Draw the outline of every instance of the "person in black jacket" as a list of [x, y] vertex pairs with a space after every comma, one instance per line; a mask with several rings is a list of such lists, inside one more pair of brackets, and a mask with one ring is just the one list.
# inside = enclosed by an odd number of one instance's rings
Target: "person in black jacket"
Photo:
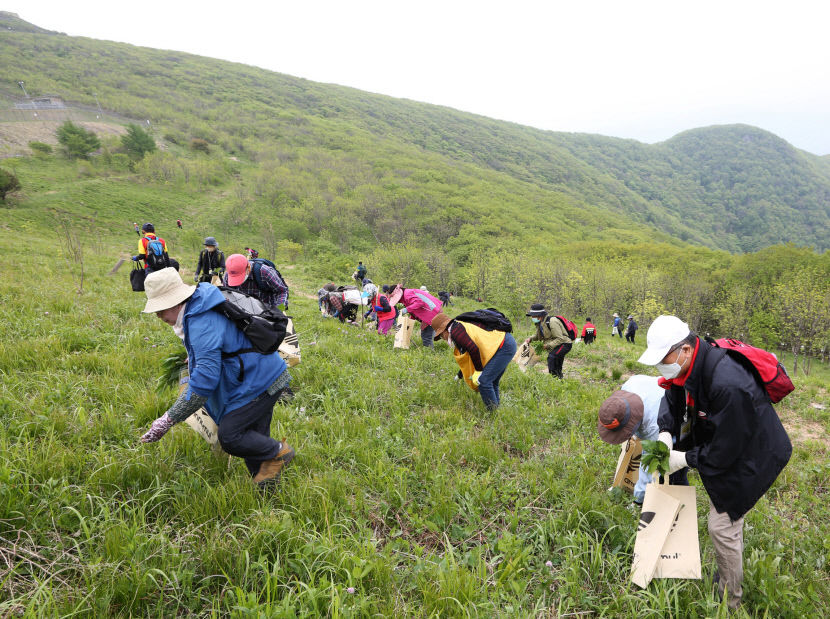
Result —
[[206, 237], [204, 243], [205, 249], [200, 252], [197, 268], [194, 277], [194, 281], [211, 283], [213, 276], [222, 277], [225, 269], [225, 257], [222, 251], [218, 250], [218, 243], [214, 237]]
[[716, 579], [721, 597], [726, 592], [728, 605], [734, 609], [741, 603], [743, 572], [742, 564], [744, 516], [767, 491], [786, 465], [792, 454], [791, 442], [763, 387], [748, 369], [722, 349], [712, 347], [692, 333], [687, 324], [673, 316], [660, 316], [651, 325], [647, 334], [647, 350], [638, 361], [656, 367], [664, 377], [659, 383], [667, 389], [658, 417], [659, 437], [670, 449], [669, 472], [676, 473], [687, 467], [697, 469], [710, 500], [708, 528], [715, 552], [717, 566]]
[[628, 321], [627, 330], [625, 336], [626, 341], [631, 343], [635, 343], [635, 337], [638, 326], [632, 314], [627, 317]]

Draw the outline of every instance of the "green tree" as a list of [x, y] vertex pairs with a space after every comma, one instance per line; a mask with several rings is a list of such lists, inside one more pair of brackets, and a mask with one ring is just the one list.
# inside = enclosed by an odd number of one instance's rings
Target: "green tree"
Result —
[[78, 158], [87, 158], [90, 153], [101, 147], [100, 141], [94, 132], [85, 129], [67, 120], [58, 129], [56, 133], [59, 142], [62, 146], [67, 157], [71, 159]]
[[132, 123], [127, 126], [127, 134], [121, 136], [121, 140], [122, 144], [132, 158], [136, 160], [142, 159], [146, 153], [152, 152], [156, 149], [156, 145], [152, 136], [138, 125]]
[[15, 174], [0, 168], [0, 201], [6, 202], [5, 201], [6, 194], [19, 190], [21, 186], [19, 181]]
[[[774, 297], [777, 301], [777, 308], [782, 328], [782, 338], [789, 347], [794, 356], [793, 375], [796, 374], [799, 353], [806, 357], [823, 345], [830, 325], [830, 307], [827, 302], [830, 297], [826, 278], [822, 279], [823, 273], [816, 268], [793, 273], [790, 277], [776, 285]], [[804, 364], [805, 373], [809, 372], [809, 364]]]

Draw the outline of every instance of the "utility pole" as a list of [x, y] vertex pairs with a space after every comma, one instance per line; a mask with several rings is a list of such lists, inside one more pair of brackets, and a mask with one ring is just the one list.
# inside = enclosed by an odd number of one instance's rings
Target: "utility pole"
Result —
[[25, 89], [24, 85], [24, 81], [17, 81], [18, 85], [20, 86], [24, 93], [24, 94], [28, 100], [29, 97], [27, 92]]

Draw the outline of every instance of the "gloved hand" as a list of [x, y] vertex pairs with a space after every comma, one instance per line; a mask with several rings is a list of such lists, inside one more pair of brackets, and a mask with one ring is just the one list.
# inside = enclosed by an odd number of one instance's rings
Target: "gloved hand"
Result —
[[672, 474], [684, 468], [689, 467], [686, 458], [686, 452], [671, 450], [669, 457], [669, 468], [668, 473]]
[[135, 255], [131, 257], [132, 262], [133, 261], [139, 261], [140, 259], [141, 258], [137, 255]]
[[478, 386], [479, 384], [479, 380], [482, 373], [481, 371], [475, 371], [471, 376], [470, 380], [474, 385]]
[[401, 315], [405, 315], [408, 314], [408, 310], [404, 307], [404, 308], [400, 310], [399, 314]]
[[194, 282], [197, 282], [198, 284], [199, 279], [199, 275], [197, 274], [195, 274], [194, 277]]
[[146, 443], [155, 442], [161, 439], [170, 429], [175, 424], [166, 412], [165, 414], [158, 418], [152, 423], [150, 428], [140, 439], [141, 442]]
[[673, 449], [673, 441], [671, 433], [663, 431], [665, 432], [660, 432], [659, 437], [658, 435], [658, 440], [662, 442], [667, 446], [670, 451]]

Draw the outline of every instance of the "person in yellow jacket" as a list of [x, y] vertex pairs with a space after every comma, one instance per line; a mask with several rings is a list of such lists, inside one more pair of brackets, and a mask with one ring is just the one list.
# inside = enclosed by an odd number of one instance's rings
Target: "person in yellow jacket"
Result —
[[512, 335], [503, 331], [494, 330], [490, 331], [472, 323], [452, 319], [444, 313], [439, 313], [432, 320], [431, 325], [435, 332], [434, 340], [444, 339], [453, 350], [453, 356], [460, 368], [460, 373], [470, 388], [479, 393], [486, 407], [491, 410], [496, 409], [500, 403], [499, 383], [508, 365], [517, 351], [517, 345]]

